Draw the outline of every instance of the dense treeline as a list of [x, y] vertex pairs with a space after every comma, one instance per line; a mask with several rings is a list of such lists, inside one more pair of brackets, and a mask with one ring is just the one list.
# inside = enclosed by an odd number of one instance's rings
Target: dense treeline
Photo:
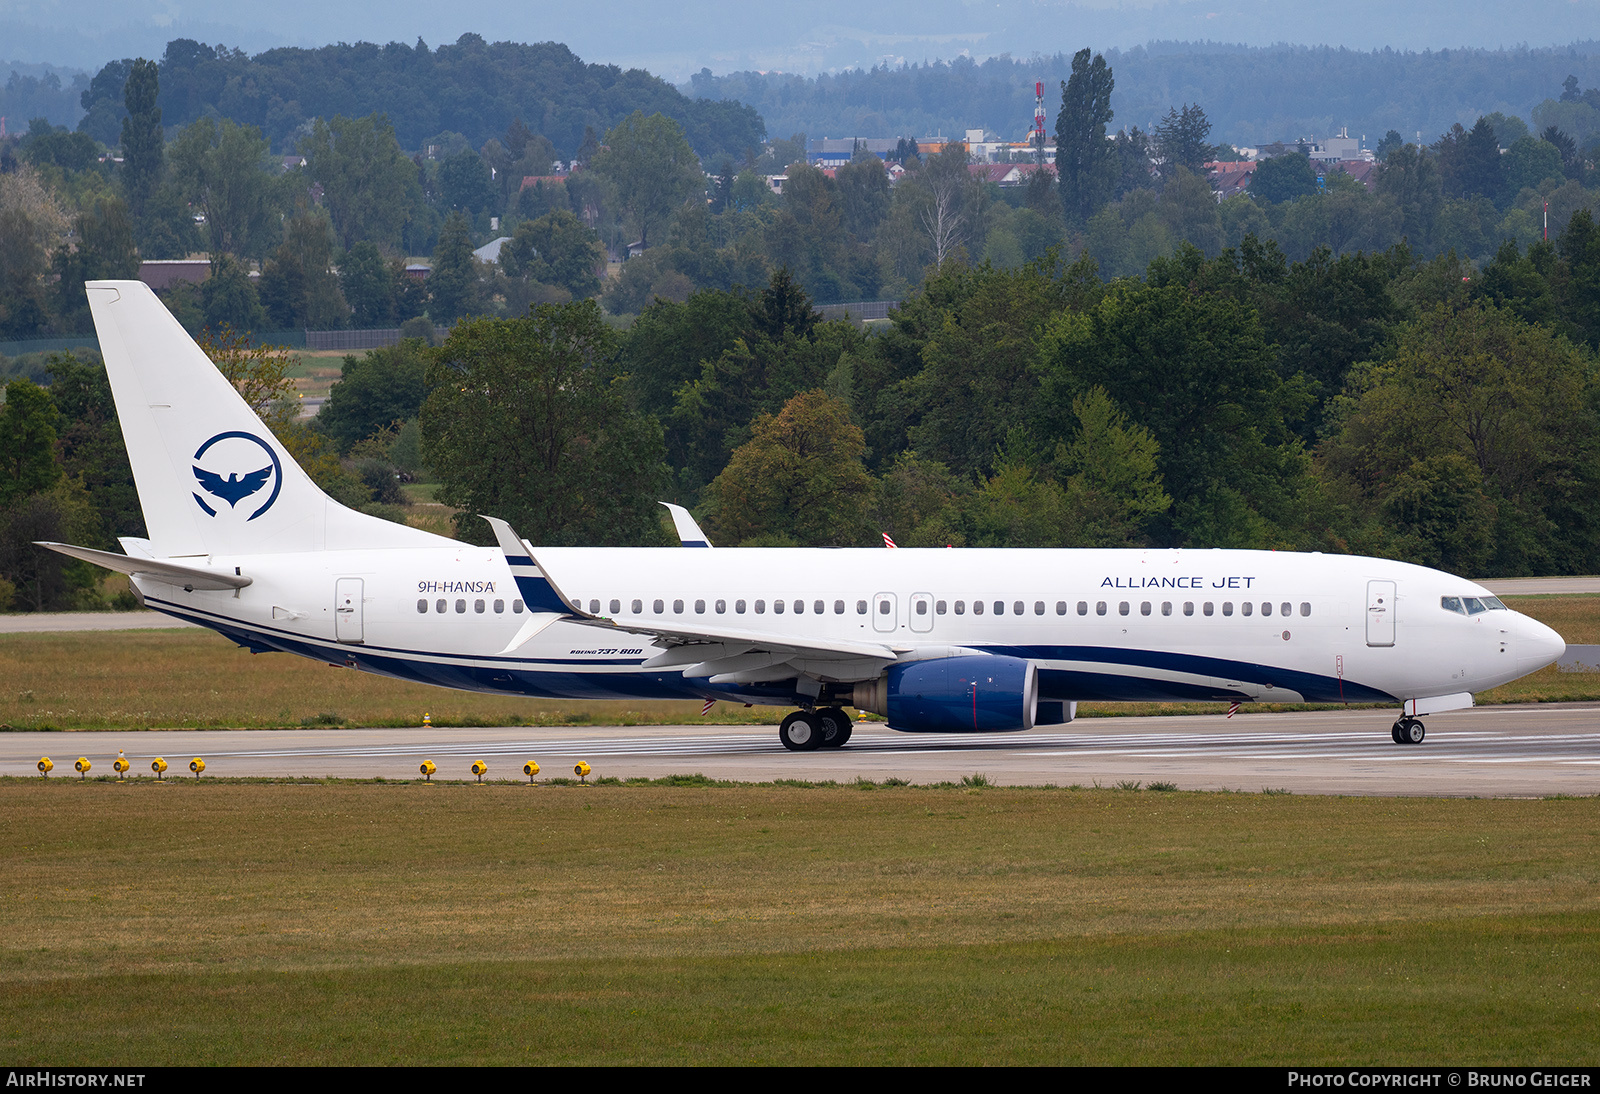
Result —
[[[766, 134], [757, 111], [727, 99], [691, 101], [670, 84], [644, 71], [583, 62], [561, 43], [490, 43], [470, 32], [449, 45], [344, 43], [312, 49], [278, 48], [254, 56], [181, 38], [169, 43], [162, 59], [160, 105], [166, 126], [185, 126], [209, 114], [258, 129], [274, 150], [290, 152], [315, 118], [385, 114], [406, 149], [448, 143], [457, 135], [475, 148], [502, 134], [518, 117], [549, 140], [565, 159], [578, 154], [587, 129], [603, 133], [636, 110], [674, 118], [700, 155], [741, 155], [760, 144]], [[124, 113], [122, 87], [133, 62], [129, 59], [107, 63], [82, 94], [85, 115], [78, 128], [106, 144], [115, 142]]]
[[[1557, 48], [1465, 49], [1417, 52], [1281, 45], [1263, 48], [1171, 41], [1104, 53], [1119, 77], [1113, 107], [1125, 122], [1148, 130], [1174, 102], [1202, 101], [1220, 133], [1241, 146], [1333, 134], [1343, 127], [1372, 139], [1392, 128], [1414, 140], [1419, 130], [1426, 138], [1495, 111], [1524, 117], [1570, 74], [1587, 86], [1600, 84], [1600, 47], [1590, 41]], [[738, 72], [717, 76], [704, 69], [684, 86], [695, 96], [735, 99], [759, 111], [772, 134], [800, 132], [829, 137], [959, 134], [968, 128], [983, 128], [1015, 140], [1032, 125], [1035, 81], [1043, 81], [1053, 115], [1053, 96], [1070, 74], [1070, 52], [1019, 60], [1004, 55], [979, 62], [967, 58], [806, 76], [781, 73]]]

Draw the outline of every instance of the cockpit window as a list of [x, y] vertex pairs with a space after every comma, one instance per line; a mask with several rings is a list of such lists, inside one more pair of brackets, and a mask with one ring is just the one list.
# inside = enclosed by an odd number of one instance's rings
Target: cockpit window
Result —
[[1481, 599], [1487, 607], [1492, 610], [1510, 610], [1496, 597], [1485, 597]]
[[1462, 604], [1461, 598], [1452, 596], [1443, 596], [1441, 599], [1441, 607], [1445, 610], [1461, 614], [1466, 614], [1465, 609]]
[[1481, 599], [1472, 597], [1462, 598], [1467, 610], [1467, 614], [1472, 615], [1480, 614], [1488, 610]]

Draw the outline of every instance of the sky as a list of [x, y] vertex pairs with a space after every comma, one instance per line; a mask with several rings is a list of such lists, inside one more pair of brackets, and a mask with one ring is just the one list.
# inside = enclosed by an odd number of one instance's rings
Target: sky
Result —
[[745, 69], [806, 73], [878, 64], [1009, 54], [1016, 57], [1179, 40], [1266, 45], [1280, 43], [1416, 50], [1445, 48], [1560, 45], [1600, 37], [1600, 0], [1152, 0], [884, 0], [871, 4], [841, 0], [679, 0], [609, 0], [605, 5], [490, 0], [392, 0], [380, 6], [368, 0], [285, 0], [251, 5], [181, 0], [0, 0], [0, 61], [43, 62], [93, 71], [115, 56], [159, 56], [168, 40], [182, 36], [257, 52], [279, 46], [312, 47], [339, 41], [451, 42], [467, 31], [495, 40], [564, 42], [585, 61], [640, 67], [677, 82], [705, 67], [718, 74]]

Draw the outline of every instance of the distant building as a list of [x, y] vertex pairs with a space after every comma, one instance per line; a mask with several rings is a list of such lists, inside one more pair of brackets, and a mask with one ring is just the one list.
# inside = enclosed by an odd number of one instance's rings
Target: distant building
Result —
[[1210, 162], [1204, 165], [1209, 177], [1213, 194], [1219, 202], [1228, 198], [1247, 191], [1257, 165], [1253, 161]]
[[181, 259], [177, 260], [146, 260], [141, 263], [139, 278], [157, 292], [161, 292], [180, 282], [201, 283], [209, 277], [212, 265], [208, 259]]
[[504, 244], [511, 241], [511, 237], [500, 236], [473, 251], [476, 261], [497, 264], [501, 250]]
[[828, 167], [838, 167], [850, 162], [858, 149], [872, 153], [882, 159], [886, 159], [894, 153], [899, 143], [899, 139], [873, 138], [815, 138], [807, 142], [807, 162], [815, 166]]
[[1329, 137], [1312, 144], [1309, 154], [1311, 161], [1319, 163], [1331, 163], [1353, 161], [1370, 161], [1375, 159], [1374, 153], [1362, 149], [1360, 139], [1348, 137], [1346, 128], [1341, 130], [1338, 136]]
[[1370, 192], [1375, 189], [1377, 171], [1378, 165], [1375, 160], [1357, 160], [1334, 163], [1325, 170], [1345, 173], [1360, 183]]

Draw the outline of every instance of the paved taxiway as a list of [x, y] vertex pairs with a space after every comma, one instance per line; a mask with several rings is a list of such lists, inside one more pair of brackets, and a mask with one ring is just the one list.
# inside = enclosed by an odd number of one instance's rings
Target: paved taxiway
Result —
[[75, 778], [70, 761], [85, 754], [94, 762], [93, 774], [107, 773], [119, 747], [146, 778], [151, 757], [163, 754], [172, 766], [167, 778], [185, 778], [188, 757], [204, 756], [207, 776], [314, 776], [415, 778], [419, 762], [431, 757], [443, 778], [469, 779], [473, 760], [487, 760], [491, 778], [519, 778], [523, 762], [537, 759], [545, 777], [569, 774], [577, 760], [588, 760], [597, 776], [631, 777], [691, 773], [736, 780], [895, 778], [934, 783], [980, 772], [1002, 784], [1113, 785], [1121, 780], [1166, 781], [1185, 789], [1285, 789], [1299, 794], [1528, 796], [1600, 793], [1600, 703], [1485, 707], [1429, 716], [1425, 744], [1397, 747], [1388, 736], [1393, 711], [1372, 710], [1295, 713], [1083, 719], [1059, 730], [977, 736], [908, 735], [863, 723], [844, 750], [786, 753], [771, 726], [334, 729], [266, 731], [191, 731], [0, 734], [0, 775], [32, 775], [40, 754], [53, 757], [56, 778]]

